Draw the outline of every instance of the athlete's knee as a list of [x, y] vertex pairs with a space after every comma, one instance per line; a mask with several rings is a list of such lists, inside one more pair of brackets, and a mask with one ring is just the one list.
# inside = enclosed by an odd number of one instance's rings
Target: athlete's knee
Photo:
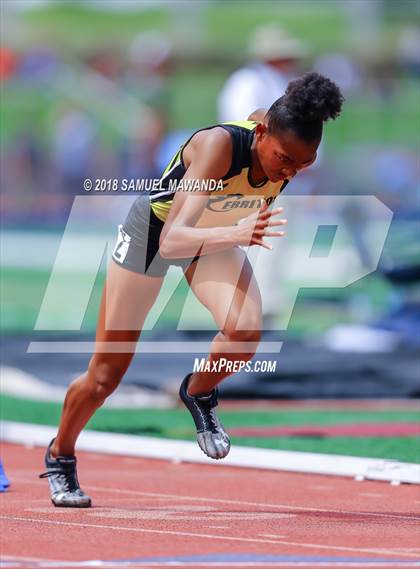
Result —
[[243, 329], [238, 329], [233, 326], [226, 326], [222, 331], [227, 340], [231, 342], [237, 342], [249, 344], [250, 351], [253, 351], [254, 343], [256, 348], [261, 338], [261, 331], [260, 326], [258, 322], [249, 320], [246, 325]]
[[105, 357], [99, 358], [94, 356], [91, 360], [88, 368], [89, 384], [92, 397], [100, 401], [104, 401], [119, 385], [123, 377], [128, 366], [128, 362], [125, 360], [117, 361], [109, 359]]

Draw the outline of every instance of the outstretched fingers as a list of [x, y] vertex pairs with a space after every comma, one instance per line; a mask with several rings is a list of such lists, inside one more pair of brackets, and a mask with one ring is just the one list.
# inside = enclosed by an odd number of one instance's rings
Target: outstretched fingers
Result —
[[264, 220], [268, 219], [281, 213], [285, 210], [281, 207], [271, 210], [267, 210], [268, 206], [264, 209], [260, 208], [259, 213], [259, 219]]
[[253, 244], [259, 245], [269, 250], [271, 250], [273, 249], [272, 245], [269, 244], [265, 242], [261, 239], [257, 239], [255, 238], [254, 237], [252, 245]]
[[285, 235], [285, 233], [284, 231], [280, 231], [274, 232], [265, 231], [263, 234], [264, 236], [269, 237], [281, 237]]
[[268, 226], [272, 227], [275, 226], [279, 226], [286, 225], [287, 223], [287, 219], [281, 219], [279, 220], [274, 220], [270, 221], [265, 225]]
[[285, 231], [271, 231], [266, 228], [267, 227], [261, 227], [263, 228], [259, 228], [254, 231], [254, 235], [261, 236], [266, 236], [270, 237], [281, 236], [285, 235]]

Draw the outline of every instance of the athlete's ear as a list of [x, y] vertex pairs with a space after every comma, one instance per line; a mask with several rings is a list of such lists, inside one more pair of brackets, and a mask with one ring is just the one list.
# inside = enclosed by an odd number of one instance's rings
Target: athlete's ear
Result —
[[263, 123], [258, 123], [255, 128], [257, 142], [258, 141], [259, 143], [267, 132], [267, 126]]

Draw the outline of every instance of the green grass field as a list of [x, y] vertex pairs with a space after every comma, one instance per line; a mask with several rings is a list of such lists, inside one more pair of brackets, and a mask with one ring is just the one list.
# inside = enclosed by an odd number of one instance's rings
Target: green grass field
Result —
[[[233, 445], [251, 446], [275, 449], [326, 453], [394, 459], [411, 462], [420, 462], [420, 439], [414, 436], [394, 437], [328, 437], [324, 438], [296, 436], [277, 437], [233, 437]], [[353, 423], [391, 423], [400, 421], [418, 423], [419, 419], [418, 412], [414, 410], [386, 410], [352, 411], [343, 409], [327, 410], [275, 410], [269, 409], [251, 411], [248, 404], [246, 410], [221, 410], [220, 416], [226, 428], [247, 427], [330, 425], [339, 425]], [[87, 428], [100, 431], [131, 434], [174, 439], [195, 440], [195, 433], [189, 413], [182, 409], [159, 410], [155, 409], [111, 409], [103, 408], [98, 411], [89, 423]], [[29, 423], [49, 425], [58, 425], [62, 405], [52, 403], [31, 401], [2, 395], [0, 399], [1, 419]]]
[[[238, 61], [243, 58], [244, 41], [256, 26], [269, 22], [276, 22], [289, 30], [289, 32], [305, 38], [316, 54], [332, 46], [345, 47], [347, 42], [345, 35], [346, 26], [345, 15], [335, 6], [328, 3], [314, 5], [310, 3], [303, 4], [286, 2], [261, 1], [257, 5], [247, 1], [232, 0], [228, 2], [194, 3], [171, 2], [167, 4], [166, 8], [145, 6], [136, 10], [99, 10], [92, 7], [68, 3], [56, 4], [26, 11], [23, 15], [23, 23], [27, 29], [31, 30], [33, 35], [42, 34], [53, 39], [57, 45], [82, 51], [101, 45], [112, 39], [116, 47], [124, 46], [141, 32], [152, 29], [157, 29], [163, 32], [179, 46], [178, 51], [187, 50], [192, 43], [199, 51], [212, 49], [219, 53], [234, 52]], [[387, 32], [396, 28], [395, 23], [390, 22], [387, 27]], [[179, 35], [186, 32], [187, 38], [179, 38]]]
[[[366, 51], [352, 40], [348, 21], [345, 12], [332, 3], [260, 2], [256, 4], [232, 0], [191, 6], [171, 4], [165, 9], [151, 8], [135, 11], [103, 11], [69, 3], [57, 4], [23, 12], [20, 17], [15, 43], [23, 48], [46, 38], [69, 63], [75, 63], [77, 58], [104, 46], [126, 57], [130, 43], [139, 32], [154, 29], [159, 30], [173, 42], [175, 67], [168, 81], [166, 99], [170, 129], [193, 129], [216, 121], [216, 102], [221, 85], [232, 70], [247, 60], [246, 45], [251, 32], [261, 23], [276, 22], [291, 33], [305, 40], [313, 58], [320, 53], [340, 51], [368, 60], [392, 53], [399, 32], [404, 25], [404, 18], [393, 16], [381, 22], [376, 48]], [[393, 78], [396, 86], [388, 97], [380, 98], [377, 94], [368, 92], [348, 98], [343, 116], [333, 127], [327, 127], [326, 147], [332, 151], [341, 149], [345, 145], [366, 143], [375, 144], [403, 144], [416, 148], [418, 144], [418, 93], [416, 81], [402, 78]], [[0, 116], [0, 135], [4, 144], [29, 125], [41, 133], [46, 142], [50, 139], [54, 115], [65, 99], [72, 100], [72, 92], [60, 92], [60, 80], [54, 80], [45, 89], [44, 85], [35, 86], [6, 83], [2, 88], [2, 108]], [[102, 137], [105, 144], [114, 144], [116, 135], [108, 131], [106, 111], [102, 111]], [[101, 118], [101, 112], [95, 106], [94, 112]], [[409, 18], [409, 5], [404, 17]]]
[[[298, 336], [307, 333], [318, 333], [328, 330], [331, 326], [351, 321], [347, 301], [353, 295], [370, 299], [373, 311], [379, 314], [386, 309], [389, 287], [379, 275], [372, 274], [345, 288], [327, 288], [301, 289], [294, 309], [288, 331], [291, 335]], [[2, 316], [0, 320], [0, 331], [6, 333], [31, 332], [34, 328], [50, 276], [49, 270], [37, 269], [4, 267], [1, 272], [0, 281], [0, 288], [2, 300]], [[187, 282], [183, 279], [157, 322], [158, 328], [176, 329], [188, 289]], [[100, 300], [102, 292], [105, 274], [100, 272], [96, 280], [82, 325], [81, 332], [91, 332], [95, 330]], [[73, 312], [71, 307], [64, 302], [60, 307], [56, 307], [49, 317], [54, 329], [57, 322], [65, 323], [67, 318], [71, 320]], [[72, 288], [77, 287], [83, 288], [87, 275], [73, 273], [66, 278]]]

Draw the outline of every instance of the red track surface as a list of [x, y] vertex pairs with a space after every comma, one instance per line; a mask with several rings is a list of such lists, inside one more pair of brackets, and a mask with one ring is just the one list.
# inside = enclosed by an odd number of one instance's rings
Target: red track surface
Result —
[[[30, 558], [41, 560], [79, 561], [97, 559], [107, 560], [163, 557], [259, 554], [278, 556], [295, 555], [308, 562], [304, 567], [317, 567], [310, 564], [310, 557], [364, 558], [369, 568], [369, 560], [382, 559], [395, 560], [395, 567], [402, 567], [401, 561], [414, 562], [419, 559], [420, 487], [406, 485], [394, 486], [381, 482], [356, 482], [352, 479], [200, 465], [174, 463], [96, 454], [79, 453], [79, 476], [82, 486], [94, 499], [94, 508], [86, 510], [54, 508], [50, 503], [46, 480], [37, 480], [37, 474], [43, 470], [43, 449], [28, 449], [14, 445], [2, 445], [2, 457], [6, 472], [12, 483], [11, 491], [1, 496], [2, 512], [2, 527], [1, 532], [3, 560]], [[282, 567], [297, 567], [295, 562]], [[228, 563], [217, 567], [233, 567]], [[252, 567], [263, 567], [256, 562]]]

